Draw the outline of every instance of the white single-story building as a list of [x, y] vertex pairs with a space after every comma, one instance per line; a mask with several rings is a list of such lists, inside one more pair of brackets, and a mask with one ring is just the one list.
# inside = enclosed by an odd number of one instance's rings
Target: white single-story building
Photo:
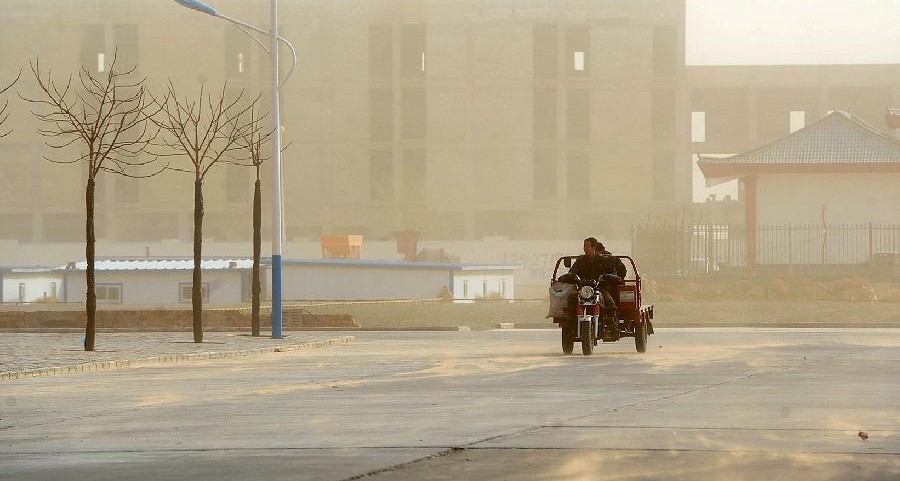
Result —
[[[432, 299], [449, 295], [456, 299], [499, 298], [512, 299], [515, 295], [513, 272], [521, 266], [372, 260], [328, 259], [291, 260], [283, 260], [283, 300], [288, 301], [315, 300], [371, 300]], [[95, 264], [97, 302], [100, 308], [121, 306], [188, 307], [191, 303], [193, 259], [174, 259], [138, 258], [134, 259], [98, 259]], [[84, 302], [86, 295], [86, 262], [82, 261], [55, 268], [7, 268], [0, 270], [1, 302]], [[201, 261], [204, 304], [213, 307], [235, 306], [250, 303], [252, 259], [245, 258], [205, 259]], [[261, 286], [263, 299], [270, 299], [271, 261], [266, 257], [261, 263]]]
[[445, 292], [458, 299], [496, 298], [513, 299], [515, 295], [513, 272], [522, 266], [504, 265], [419, 262], [386, 260], [330, 259], [283, 260], [283, 299], [288, 300], [370, 300], [435, 299]]
[[[191, 305], [193, 259], [189, 259], [100, 259], [95, 262], [97, 305], [162, 306]], [[250, 278], [252, 260], [237, 258], [233, 259], [205, 259], [201, 261], [203, 302], [209, 305], [237, 305], [250, 300]], [[65, 274], [65, 302], [83, 302], [86, 296], [86, 261], [81, 261], [56, 270]]]
[[51, 267], [0, 267], [0, 303], [60, 302], [65, 296], [65, 287], [64, 276]]
[[[794, 263], [801, 252], [816, 252], [829, 259], [847, 257], [841, 244], [834, 242], [838, 228], [855, 228], [866, 234], [866, 225], [872, 230], [900, 225], [900, 141], [871, 127], [852, 115], [836, 111], [818, 121], [779, 140], [750, 151], [724, 158], [700, 157], [698, 164], [709, 186], [739, 178], [744, 203], [748, 265], [792, 259]], [[777, 239], [780, 244], [768, 243], [766, 249], [778, 248], [784, 251], [780, 257], [757, 246], [761, 229], [770, 231], [777, 228], [784, 239]], [[878, 244], [869, 250], [891, 250], [897, 247]], [[843, 263], [865, 262], [865, 258], [845, 258]]]

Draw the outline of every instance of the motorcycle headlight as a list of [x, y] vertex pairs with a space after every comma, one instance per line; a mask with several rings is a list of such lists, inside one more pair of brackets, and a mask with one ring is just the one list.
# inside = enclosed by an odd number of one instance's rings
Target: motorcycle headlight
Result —
[[580, 297], [584, 299], [589, 299], [593, 297], [594, 293], [594, 289], [590, 286], [584, 286], [580, 289], [579, 293]]

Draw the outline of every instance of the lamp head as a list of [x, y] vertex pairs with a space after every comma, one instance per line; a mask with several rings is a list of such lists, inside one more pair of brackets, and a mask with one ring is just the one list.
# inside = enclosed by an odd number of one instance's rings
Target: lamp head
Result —
[[196, 10], [209, 15], [215, 16], [219, 15], [216, 9], [198, 0], [175, 0], [175, 2], [183, 6], [191, 9]]

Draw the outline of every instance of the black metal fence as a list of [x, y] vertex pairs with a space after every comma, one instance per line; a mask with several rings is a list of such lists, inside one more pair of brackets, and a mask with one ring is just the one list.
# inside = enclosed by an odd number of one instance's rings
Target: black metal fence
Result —
[[[756, 234], [756, 262], [758, 267], [790, 270], [841, 269], [866, 269], [876, 274], [893, 274], [900, 265], [900, 225], [863, 224], [859, 225], [787, 225], [759, 225]], [[644, 272], [675, 275], [691, 275], [743, 269], [748, 264], [747, 237], [744, 226], [706, 224], [702, 225], [643, 224], [633, 227], [632, 251]]]

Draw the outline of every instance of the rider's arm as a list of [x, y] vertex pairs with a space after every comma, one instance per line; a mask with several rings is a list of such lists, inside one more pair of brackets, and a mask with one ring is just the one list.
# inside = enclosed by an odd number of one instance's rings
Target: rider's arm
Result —
[[578, 277], [583, 277], [585, 264], [579, 256], [575, 261], [572, 266], [569, 270], [569, 274], [570, 273], [580, 276]]

